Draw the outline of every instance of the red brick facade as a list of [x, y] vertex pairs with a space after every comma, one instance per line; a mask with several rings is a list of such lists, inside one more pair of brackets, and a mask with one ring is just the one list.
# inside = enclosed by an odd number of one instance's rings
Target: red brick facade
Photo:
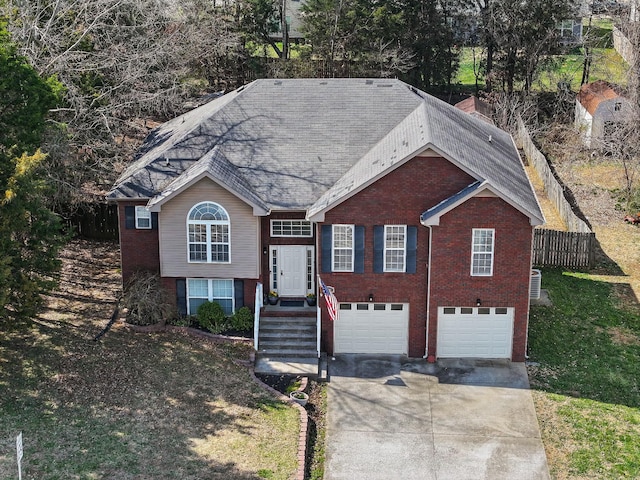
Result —
[[125, 207], [134, 206], [142, 206], [146, 205], [146, 201], [127, 201], [118, 203], [119, 238], [121, 250], [122, 280], [125, 285], [133, 273], [137, 271], [148, 271], [156, 273], [160, 272], [159, 250], [158, 229], [146, 229], [126, 228]]
[[[429, 271], [429, 229], [419, 223], [420, 214], [472, 183], [474, 179], [446, 160], [439, 158], [423, 158], [417, 157], [326, 213], [325, 224], [345, 223], [365, 226], [365, 273], [322, 273], [324, 282], [335, 287], [336, 295], [340, 302], [367, 302], [369, 294], [373, 294], [376, 302], [410, 303], [409, 336], [409, 357], [420, 357], [425, 355], [427, 286]], [[442, 217], [439, 226], [433, 227], [429, 337], [429, 354], [437, 354], [437, 306], [475, 306], [477, 297], [481, 299], [483, 305], [515, 307], [515, 323], [512, 360], [523, 361], [525, 352], [532, 230], [528, 218], [500, 199], [483, 197], [469, 200]], [[374, 225], [402, 224], [418, 226], [417, 273], [373, 273], [373, 233]], [[496, 232], [494, 275], [490, 277], [472, 277], [470, 273], [472, 228], [494, 228]], [[325, 311], [323, 315], [323, 347], [329, 352], [333, 351], [333, 327]], [[321, 251], [317, 263], [321, 265]]]
[[[440, 225], [429, 228], [420, 224], [420, 214], [472, 183], [476, 180], [445, 159], [433, 157], [416, 157], [326, 213], [324, 224], [352, 224], [364, 227], [364, 273], [321, 273], [323, 280], [334, 287], [339, 302], [367, 302], [371, 293], [379, 303], [409, 303], [409, 357], [421, 357], [425, 354], [428, 323], [429, 354], [437, 356], [438, 306], [475, 307], [478, 298], [483, 306], [515, 308], [515, 320], [512, 353], [512, 361], [523, 361], [525, 356], [529, 301], [530, 260], [532, 229], [528, 218], [498, 197], [473, 197], [440, 218]], [[374, 273], [373, 227], [387, 224], [417, 226], [416, 273]], [[126, 229], [124, 210], [126, 206], [144, 205], [144, 202], [119, 202], [119, 213], [122, 272], [124, 282], [137, 270], [159, 271], [158, 230]], [[261, 279], [244, 279], [244, 304], [252, 308], [255, 301], [255, 288], [258, 281], [263, 282], [265, 290], [269, 288], [269, 245], [315, 245], [320, 223], [311, 238], [271, 238], [270, 219], [304, 219], [304, 212], [287, 212], [262, 218], [261, 229], [262, 254]], [[494, 274], [489, 277], [475, 277], [470, 275], [472, 228], [495, 228]], [[322, 336], [322, 350], [333, 353], [333, 327], [324, 308], [324, 302], [319, 302], [323, 309]], [[175, 302], [177, 294], [175, 278], [163, 278], [163, 284]], [[320, 244], [316, 254], [316, 272], [320, 272], [322, 250]], [[429, 265], [429, 231], [433, 231], [431, 265]], [[430, 304], [427, 308], [429, 274], [431, 278]]]

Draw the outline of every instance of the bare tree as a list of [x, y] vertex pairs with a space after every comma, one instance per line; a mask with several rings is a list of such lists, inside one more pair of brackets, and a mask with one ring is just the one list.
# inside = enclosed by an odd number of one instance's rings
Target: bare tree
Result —
[[149, 128], [148, 119], [162, 120], [181, 113], [186, 98], [196, 92], [224, 88], [230, 82], [219, 58], [231, 58], [238, 38], [231, 27], [234, 18], [225, 9], [205, 0], [26, 0], [8, 0], [5, 13], [11, 18], [10, 27], [20, 51], [41, 75], [48, 76], [55, 75], [65, 88], [63, 104], [53, 112], [54, 128], [50, 130], [45, 148], [53, 159], [53, 166], [49, 173], [56, 182], [59, 194], [53, 201], [59, 211], [102, 194], [111, 184]]

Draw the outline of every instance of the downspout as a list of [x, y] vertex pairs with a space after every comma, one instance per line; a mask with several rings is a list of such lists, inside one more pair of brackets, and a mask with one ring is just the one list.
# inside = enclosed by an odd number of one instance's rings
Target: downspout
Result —
[[429, 337], [430, 315], [430, 302], [431, 290], [432, 256], [432, 237], [433, 231], [431, 225], [429, 225], [429, 238], [428, 247], [429, 251], [428, 254], [427, 277], [426, 316], [426, 331], [425, 335], [426, 339], [425, 348], [425, 354], [423, 358], [428, 360], [429, 356], [428, 347], [429, 349]]
[[318, 263], [317, 259], [319, 251], [319, 243], [320, 239], [318, 233], [318, 223], [314, 221], [315, 233], [315, 249], [314, 256], [315, 268], [314, 275], [315, 273], [316, 301], [316, 343], [317, 355], [319, 359], [321, 355], [321, 329], [322, 311], [320, 305], [319, 277], [318, 268]]

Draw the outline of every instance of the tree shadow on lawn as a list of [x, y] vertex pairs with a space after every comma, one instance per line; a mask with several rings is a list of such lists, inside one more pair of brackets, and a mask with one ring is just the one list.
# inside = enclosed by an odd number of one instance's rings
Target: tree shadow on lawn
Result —
[[[73, 255], [64, 255], [61, 291], [48, 299], [55, 310], [44, 311], [37, 320], [0, 325], [0, 452], [15, 452], [15, 437], [21, 430], [24, 435], [25, 454], [22, 471], [30, 478], [180, 479], [227, 478], [250, 480], [261, 478], [289, 478], [297, 466], [298, 412], [272, 399], [252, 381], [248, 370], [234, 363], [234, 358], [247, 358], [247, 347], [242, 345], [216, 345], [176, 333], [136, 334], [115, 326], [99, 343], [92, 340], [111, 316], [120, 279], [113, 264], [117, 259], [117, 247], [102, 244], [95, 264], [78, 269], [74, 259], [93, 259], [92, 242], [74, 242], [69, 248]], [[8, 478], [16, 472], [15, 455], [4, 455], [0, 456], [0, 478]], [[106, 271], [114, 287], [106, 290], [104, 282], [92, 283], [92, 274]], [[56, 295], [65, 297], [64, 305]]]
[[[199, 343], [187, 337], [168, 334], [150, 336], [114, 331], [101, 343], [90, 341], [75, 329], [52, 328], [45, 324], [33, 323], [4, 328], [0, 346], [0, 383], [4, 392], [0, 401], [3, 450], [9, 451], [17, 433], [23, 430], [25, 442], [25, 471], [33, 478], [160, 478], [225, 478], [254, 479], [260, 478], [247, 460], [249, 449], [240, 447], [267, 441], [278, 449], [278, 442], [259, 432], [269, 426], [263, 414], [267, 411], [289, 408], [272, 400], [249, 379], [249, 372], [232, 363], [232, 356], [241, 354], [235, 346], [222, 348]], [[293, 433], [292, 451], [296, 452], [297, 432], [284, 427], [280, 430], [269, 428], [269, 435], [282, 436]], [[14, 468], [0, 460], [0, 477], [6, 478]], [[266, 471], [283, 473], [281, 464], [264, 465]]]
[[[531, 307], [529, 331], [529, 356], [534, 363], [529, 369], [532, 388], [569, 396], [640, 408], [640, 391], [638, 383], [640, 376], [640, 316], [637, 312], [638, 300], [628, 284], [615, 285], [589, 278], [586, 274], [566, 272], [559, 270], [545, 269], [542, 276], [543, 288], [548, 289], [553, 307]], [[617, 296], [624, 294], [626, 305]], [[635, 308], [629, 308], [629, 304], [635, 304]]]

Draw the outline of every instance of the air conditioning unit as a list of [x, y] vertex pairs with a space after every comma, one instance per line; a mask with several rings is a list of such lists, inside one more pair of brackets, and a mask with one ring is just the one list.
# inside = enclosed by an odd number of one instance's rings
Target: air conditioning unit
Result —
[[532, 269], [531, 272], [530, 296], [530, 299], [536, 299], [536, 300], [540, 298], [541, 290], [541, 270], [537, 269]]

